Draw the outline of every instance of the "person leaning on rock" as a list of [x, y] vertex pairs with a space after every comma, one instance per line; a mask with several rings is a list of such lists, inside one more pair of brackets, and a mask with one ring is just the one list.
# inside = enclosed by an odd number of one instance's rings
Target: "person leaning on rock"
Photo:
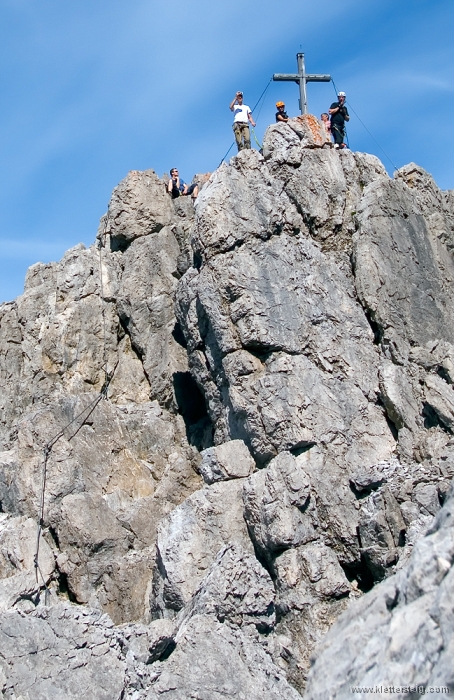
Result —
[[276, 117], [276, 121], [277, 123], [282, 122], [287, 122], [289, 118], [285, 110], [285, 103], [281, 101], [279, 101], [275, 103], [278, 110], [278, 111], [275, 116]]
[[243, 93], [239, 90], [230, 104], [230, 109], [234, 114], [234, 118], [233, 129], [238, 150], [238, 152], [244, 149], [250, 149], [251, 145], [249, 125], [249, 121], [253, 127], [257, 126], [252, 117], [252, 113], [249, 107], [243, 104]]
[[168, 191], [171, 195], [173, 199], [181, 196], [185, 196], [192, 195], [193, 200], [197, 198], [198, 194], [198, 185], [194, 183], [189, 186], [179, 177], [179, 171], [175, 168], [170, 169], [170, 178], [168, 184]]
[[345, 122], [350, 120], [347, 108], [345, 106], [346, 94], [342, 91], [338, 93], [338, 102], [332, 103], [328, 113], [331, 115], [331, 130], [334, 141], [334, 148], [345, 148], [346, 144], [344, 143], [345, 133]]

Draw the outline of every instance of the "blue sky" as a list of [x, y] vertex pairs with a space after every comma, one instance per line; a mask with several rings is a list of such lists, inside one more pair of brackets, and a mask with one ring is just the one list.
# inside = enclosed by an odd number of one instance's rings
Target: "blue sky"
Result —
[[[152, 168], [160, 175], [175, 165], [187, 181], [197, 172], [213, 171], [232, 142], [231, 115], [227, 106], [238, 88], [245, 92], [245, 102], [253, 107], [274, 72], [295, 72], [297, 51], [305, 52], [307, 71], [331, 74], [338, 88], [346, 91], [349, 103], [374, 138], [375, 142], [353, 113], [348, 129], [351, 149], [376, 153], [390, 171], [413, 160], [430, 171], [442, 189], [454, 188], [452, 118], [454, 107], [454, 83], [453, 0], [287, 0], [283, 2], [267, 0], [201, 0], [162, 2], [155, 0], [0, 0], [0, 150], [1, 158], [0, 217], [0, 301], [10, 300], [22, 292], [26, 267], [37, 261], [59, 260], [65, 250], [79, 242], [91, 244], [114, 187], [130, 170]], [[268, 124], [274, 121], [275, 101], [283, 98], [290, 116], [298, 113], [298, 88], [292, 83], [270, 83], [259, 117], [256, 133], [260, 141]], [[317, 115], [328, 108], [335, 94], [331, 84], [308, 85], [309, 111]]]

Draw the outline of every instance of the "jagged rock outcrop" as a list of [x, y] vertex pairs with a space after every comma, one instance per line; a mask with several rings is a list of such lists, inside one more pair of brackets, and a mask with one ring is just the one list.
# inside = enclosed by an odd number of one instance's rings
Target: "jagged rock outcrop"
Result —
[[157, 556], [158, 564], [153, 595], [157, 608], [163, 615], [179, 611], [191, 598], [219, 551], [229, 543], [239, 544], [244, 548], [252, 550], [243, 516], [242, 491], [242, 480], [234, 480], [211, 485], [199, 490], [177, 507], [160, 523], [157, 540]]
[[[427, 176], [410, 179], [406, 168], [392, 181], [377, 160], [364, 154], [338, 152], [304, 136], [301, 122], [272, 126], [265, 136], [263, 154], [244, 151], [216, 171], [200, 197], [194, 245], [199, 262], [179, 283], [177, 314], [187, 340], [190, 367], [206, 397], [216, 443], [242, 438], [261, 468], [245, 485], [245, 515], [255, 546], [274, 574], [278, 592], [282, 586], [276, 556], [310, 542], [321, 548], [327, 547], [344, 570], [343, 594], [326, 596], [336, 609], [331, 621], [350, 597], [403, 565], [417, 536], [427, 527], [430, 516], [421, 502], [421, 489], [430, 488], [431, 516], [438, 510], [452, 474], [452, 382], [449, 372], [452, 349], [453, 258], [448, 242], [452, 233], [451, 200], [431, 184], [432, 200], [414, 191], [427, 188]], [[301, 501], [287, 490], [283, 476], [270, 460], [283, 458], [286, 451], [296, 456], [291, 478], [308, 485]], [[311, 644], [304, 634], [304, 615], [294, 613], [297, 603], [285, 604], [279, 632]], [[288, 670], [298, 687], [303, 687], [308, 655], [300, 649]], [[313, 638], [322, 625], [309, 624]], [[434, 208], [439, 214], [434, 229]]]
[[[45, 541], [56, 554], [57, 580], [75, 602], [101, 606], [117, 622], [149, 618], [148, 600], [154, 569], [157, 525], [163, 516], [203, 483], [195, 470], [199, 459], [197, 450], [188, 443], [186, 424], [176, 410], [188, 376], [185, 350], [174, 338], [173, 297], [178, 277], [177, 262], [180, 251], [174, 232], [178, 226], [172, 221], [172, 204], [153, 172], [130, 174], [114, 193], [106, 222], [101, 227], [103, 248], [78, 246], [67, 253], [60, 263], [34, 265], [28, 272], [23, 296], [2, 307], [0, 351], [3, 381], [2, 441], [4, 451], [0, 453], [0, 501], [4, 512], [39, 520], [44, 445], [61, 432], [48, 457], [45, 503]], [[105, 398], [89, 413], [105, 381], [104, 361], [112, 376]], [[184, 217], [193, 223], [193, 209], [186, 207]], [[54, 568], [44, 567], [47, 581]], [[123, 252], [117, 248], [127, 240], [129, 244]]]
[[[154, 171], [132, 172], [117, 186], [93, 247], [75, 246], [60, 262], [30, 267], [23, 296], [0, 307], [0, 405], [0, 685], [6, 697], [73, 697], [90, 686], [94, 698], [200, 697], [297, 698], [304, 692], [312, 652], [343, 610], [358, 630], [352, 600], [367, 608], [393, 580], [410, 580], [421, 539], [435, 516], [440, 538], [452, 538], [447, 517], [438, 515], [454, 474], [453, 195], [441, 192], [427, 173], [413, 164], [402, 168], [392, 180], [374, 156], [331, 149], [321, 125], [310, 115], [268, 128], [262, 153], [244, 150], [204, 181], [195, 208], [187, 197], [172, 201]], [[41, 514], [43, 467], [47, 466], [38, 572], [34, 565], [34, 539]], [[10, 652], [11, 629], [19, 629], [16, 655]], [[443, 677], [446, 655], [439, 654], [436, 679]], [[325, 649], [311, 674], [323, 673]], [[355, 668], [345, 648], [342, 667]]]
[[395, 692], [400, 698], [410, 698], [425, 692], [444, 694], [454, 691], [454, 670], [452, 662], [454, 647], [454, 620], [452, 604], [454, 590], [454, 493], [451, 496], [424, 538], [420, 539], [415, 546], [407, 567], [377, 586], [360, 600], [355, 602], [333, 627], [316, 651], [315, 663], [309, 674], [308, 685], [305, 697], [311, 700], [329, 698], [351, 698], [352, 688], [400, 687]]

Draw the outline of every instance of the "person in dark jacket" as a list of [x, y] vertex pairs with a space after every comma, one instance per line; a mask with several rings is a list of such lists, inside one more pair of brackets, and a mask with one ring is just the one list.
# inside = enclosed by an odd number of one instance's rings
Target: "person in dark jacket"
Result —
[[329, 111], [331, 119], [331, 130], [335, 145], [334, 148], [343, 148], [347, 146], [344, 142], [345, 134], [345, 122], [348, 122], [350, 118], [345, 104], [346, 96], [345, 92], [338, 92], [338, 101], [331, 104]]
[[276, 121], [277, 123], [281, 122], [285, 122], [286, 123], [289, 119], [287, 114], [285, 111], [285, 103], [281, 101], [279, 101], [275, 103], [278, 110], [278, 111], [275, 116], [276, 117]]
[[175, 168], [170, 169], [170, 178], [168, 182], [168, 191], [171, 195], [173, 199], [182, 196], [192, 195], [193, 200], [197, 198], [198, 194], [198, 186], [194, 183], [189, 186], [179, 176], [179, 171]]

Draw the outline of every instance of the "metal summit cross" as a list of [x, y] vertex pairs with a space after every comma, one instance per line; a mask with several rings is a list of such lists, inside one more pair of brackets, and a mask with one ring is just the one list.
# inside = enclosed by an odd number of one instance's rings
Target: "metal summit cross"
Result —
[[298, 53], [297, 56], [298, 74], [283, 74], [277, 73], [273, 75], [273, 81], [293, 81], [299, 84], [300, 94], [299, 107], [300, 105], [301, 114], [307, 114], [307, 106], [306, 83], [309, 82], [331, 82], [331, 75], [313, 74], [307, 74], [305, 70], [304, 53]]

